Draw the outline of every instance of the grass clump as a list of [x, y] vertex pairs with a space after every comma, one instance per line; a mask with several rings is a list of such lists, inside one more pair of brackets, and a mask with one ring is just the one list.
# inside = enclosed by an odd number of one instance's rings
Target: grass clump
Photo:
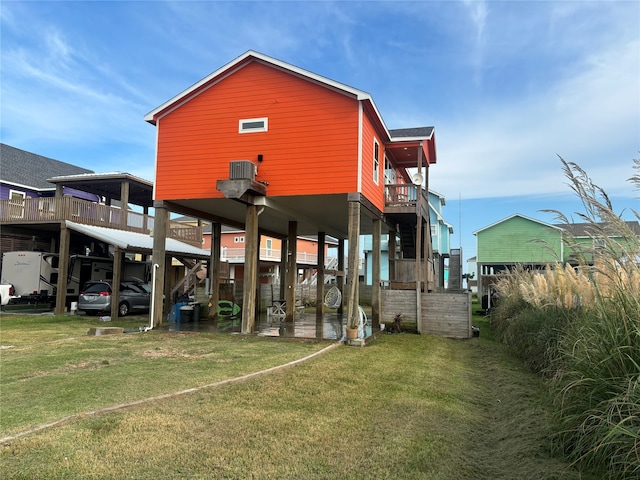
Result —
[[[586, 212], [578, 216], [588, 224], [591, 237], [590, 248], [585, 248], [585, 242], [569, 238], [567, 242], [579, 261], [578, 265], [558, 264], [548, 267], [545, 272], [532, 272], [519, 269], [503, 277], [496, 286], [500, 300], [492, 315], [491, 321], [498, 339], [510, 345], [530, 367], [546, 376], [554, 397], [555, 411], [555, 446], [577, 464], [583, 467], [598, 469], [612, 479], [640, 478], [640, 333], [640, 241], [636, 232], [616, 214], [605, 192], [591, 181], [583, 170], [576, 165], [562, 161], [565, 173], [572, 188], [581, 199]], [[629, 179], [640, 188], [640, 174]], [[635, 168], [640, 170], [640, 161], [635, 160]], [[556, 212], [567, 224], [567, 218]]]

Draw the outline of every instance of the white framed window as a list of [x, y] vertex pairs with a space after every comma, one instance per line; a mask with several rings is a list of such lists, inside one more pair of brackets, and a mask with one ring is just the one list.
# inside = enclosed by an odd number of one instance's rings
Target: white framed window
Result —
[[243, 236], [236, 236], [238, 237], [234, 237], [234, 243], [244, 243], [245, 239]]
[[20, 218], [24, 217], [24, 210], [26, 194], [23, 192], [14, 190], [10, 190], [9, 195], [10, 212], [10, 216], [16, 218]]
[[385, 153], [385, 171], [384, 169], [385, 184], [387, 185], [396, 183], [396, 172], [393, 168], [388, 158]]
[[373, 160], [373, 180], [376, 185], [380, 184], [379, 183], [379, 178], [380, 156], [380, 149], [378, 141], [374, 137]]
[[261, 118], [243, 119], [239, 120], [239, 133], [243, 133], [264, 132], [268, 131], [268, 118], [266, 117]]

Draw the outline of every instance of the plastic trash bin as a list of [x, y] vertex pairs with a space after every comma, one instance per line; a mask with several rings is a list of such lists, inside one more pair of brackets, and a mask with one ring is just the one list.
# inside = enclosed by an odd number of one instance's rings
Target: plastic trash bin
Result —
[[200, 321], [201, 311], [202, 307], [200, 303], [193, 303], [193, 321], [196, 322]]
[[188, 322], [193, 321], [194, 309], [193, 305], [185, 305], [180, 308], [180, 321], [183, 322]]
[[171, 309], [169, 312], [169, 323], [180, 323], [180, 314], [181, 310], [184, 305], [188, 305], [184, 302], [179, 302], [172, 305], [171, 304]]

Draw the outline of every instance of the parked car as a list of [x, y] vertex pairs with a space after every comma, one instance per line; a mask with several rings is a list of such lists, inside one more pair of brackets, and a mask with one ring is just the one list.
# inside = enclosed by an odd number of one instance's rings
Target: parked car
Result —
[[2, 283], [0, 286], [0, 305], [4, 306], [8, 304], [11, 299], [15, 296], [15, 290], [13, 284], [6, 283]]
[[[112, 284], [111, 281], [90, 281], [85, 283], [84, 287], [79, 295], [77, 309], [84, 312], [88, 315], [97, 315], [101, 313], [109, 313], [111, 309]], [[118, 315], [123, 316], [136, 311], [148, 311], [150, 307], [150, 302], [152, 290], [148, 284], [138, 281], [132, 281], [122, 281], [120, 285], [120, 295], [118, 309]]]

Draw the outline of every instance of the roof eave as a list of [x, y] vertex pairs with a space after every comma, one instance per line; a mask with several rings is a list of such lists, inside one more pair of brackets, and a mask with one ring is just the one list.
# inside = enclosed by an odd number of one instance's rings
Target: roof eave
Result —
[[31, 185], [27, 185], [15, 182], [3, 180], [0, 183], [1, 183], [10, 187], [14, 187], [19, 188], [23, 190], [28, 190], [36, 192], [40, 192], [55, 191], [55, 187], [36, 187]]
[[110, 173], [92, 173], [63, 176], [58, 176], [47, 179], [48, 182], [55, 183], [71, 182], [85, 180], [129, 180], [137, 183], [146, 185], [150, 187], [154, 186], [153, 182], [131, 174], [122, 172], [112, 172]]
[[216, 79], [224, 78], [243, 66], [251, 60], [256, 60], [302, 77], [328, 87], [345, 93], [352, 96], [359, 101], [369, 101], [372, 105], [381, 121], [382, 120], [369, 94], [361, 90], [349, 86], [287, 63], [265, 55], [252, 50], [251, 49], [223, 66], [145, 115], [144, 120], [154, 125], [161, 116], [166, 112], [171, 110], [202, 90], [208, 88], [207, 84], [212, 84], [217, 83]]

